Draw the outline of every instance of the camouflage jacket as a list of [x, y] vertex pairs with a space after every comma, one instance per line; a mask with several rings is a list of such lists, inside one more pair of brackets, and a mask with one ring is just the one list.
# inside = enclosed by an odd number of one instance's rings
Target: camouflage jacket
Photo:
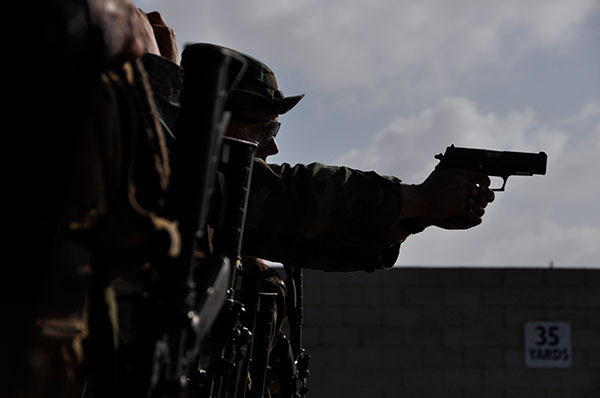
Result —
[[304, 267], [329, 271], [352, 271], [381, 269], [393, 266], [399, 253], [400, 245], [391, 234], [390, 227], [399, 219], [402, 201], [400, 182], [397, 178], [381, 176], [374, 172], [367, 172], [344, 167], [329, 166], [318, 163], [291, 166], [287, 164], [275, 165], [255, 160], [244, 237], [243, 252], [271, 260]]

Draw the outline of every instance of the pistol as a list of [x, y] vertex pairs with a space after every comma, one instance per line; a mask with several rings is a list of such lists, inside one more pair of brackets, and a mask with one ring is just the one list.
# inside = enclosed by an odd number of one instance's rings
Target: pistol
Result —
[[493, 191], [504, 191], [508, 177], [514, 175], [518, 175], [531, 176], [535, 174], [542, 175], [546, 174], [547, 154], [543, 152], [536, 153], [501, 151], [481, 149], [456, 147], [452, 145], [447, 147], [445, 153], [433, 156], [440, 161], [434, 169], [439, 170], [453, 168], [479, 172], [491, 176], [501, 177], [503, 180], [503, 185], [499, 188], [492, 188]]

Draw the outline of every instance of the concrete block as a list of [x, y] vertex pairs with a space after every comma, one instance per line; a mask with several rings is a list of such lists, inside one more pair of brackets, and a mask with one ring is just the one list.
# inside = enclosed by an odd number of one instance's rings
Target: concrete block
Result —
[[480, 307], [483, 301], [482, 294], [482, 290], [479, 288], [475, 288], [449, 287], [444, 290], [444, 294], [443, 301], [444, 306], [463, 307]]
[[385, 366], [384, 357], [385, 349], [377, 347], [349, 347], [343, 349], [341, 364], [344, 364], [344, 367], [356, 367], [360, 368], [373, 367], [383, 368]]
[[307, 343], [307, 352], [311, 357], [309, 361], [309, 368], [312, 370], [311, 373], [319, 373], [320, 368], [332, 366], [339, 366], [342, 362], [342, 358], [343, 348], [339, 347], [313, 347]]
[[586, 281], [588, 277], [588, 272], [584, 270], [552, 269], [545, 272], [545, 276], [546, 280], [545, 285], [549, 287], [579, 287], [583, 288], [586, 284]]
[[522, 347], [524, 343], [523, 331], [522, 328], [506, 327], [502, 328], [493, 326], [491, 327], [484, 327], [484, 332], [485, 345], [489, 347]]
[[486, 388], [507, 389], [514, 389], [533, 386], [526, 375], [528, 375], [527, 370], [523, 369], [484, 369], [484, 385]]
[[362, 304], [362, 288], [358, 286], [327, 285], [329, 286], [321, 291], [323, 305], [332, 306], [356, 306]]
[[558, 288], [565, 296], [565, 302], [567, 306], [576, 307], [600, 307], [600, 289], [593, 289], [587, 288], [583, 289], [579, 288]]
[[449, 286], [460, 286], [462, 282], [461, 270], [457, 268], [425, 268], [420, 272], [418, 274], [418, 286], [438, 286], [442, 287]]
[[526, 367], [525, 362], [525, 357], [524, 348], [522, 347], [520, 348], [511, 348], [505, 349], [505, 358], [506, 368], [511, 369], [522, 369]]
[[318, 373], [312, 371], [309, 380], [310, 384], [324, 386], [327, 390], [331, 389], [350, 388], [361, 388], [363, 385], [363, 381], [361, 375], [361, 370], [358, 368], [349, 368], [338, 366], [331, 366], [320, 369]]
[[357, 326], [374, 326], [382, 324], [382, 310], [379, 308], [355, 307], [348, 308], [341, 308], [342, 316], [342, 321], [344, 325]]
[[309, 306], [318, 305], [322, 304], [321, 286], [315, 285], [311, 285], [303, 284], [303, 301], [305, 306]]
[[444, 329], [443, 336], [443, 342], [446, 347], [480, 347], [484, 345], [484, 333], [482, 328], [476, 327], [471, 327], [467, 328], [463, 327], [448, 327]]
[[498, 388], [515, 389], [526, 389], [539, 390], [541, 386], [546, 389], [562, 389], [566, 386], [573, 386], [575, 390], [588, 390], [600, 389], [600, 379], [597, 371], [570, 371], [562, 369], [484, 369], [484, 387], [489, 388], [494, 387]]
[[506, 398], [503, 390], [497, 389], [472, 388], [471, 388], [465, 388], [464, 391], [464, 398]]
[[444, 372], [445, 382], [445, 386], [450, 387], [472, 388], [481, 387], [483, 384], [483, 373], [481, 369], [467, 368], [465, 369], [446, 369]]
[[423, 320], [423, 309], [419, 307], [410, 307], [404, 308], [401, 307], [397, 308], [386, 308], [382, 315], [383, 317], [383, 325], [388, 325], [395, 326], [399, 325], [410, 326], [416, 326], [422, 324]]
[[548, 320], [569, 322], [571, 325], [571, 327], [586, 327], [588, 322], [587, 316], [589, 312], [585, 309], [581, 308], [546, 308], [545, 311], [545, 319]]
[[428, 287], [439, 286], [458, 286], [461, 282], [461, 270], [457, 268], [422, 268], [398, 267], [391, 270], [377, 273], [381, 278], [381, 285], [393, 285], [401, 287], [424, 286]]
[[410, 347], [432, 347], [441, 346], [443, 342], [443, 336], [441, 328], [428, 327], [406, 327], [405, 330], [405, 344]]
[[596, 307], [596, 308], [600, 307], [600, 288], [587, 288], [586, 287], [584, 296], [585, 298], [585, 305], [589, 307]]
[[403, 289], [395, 286], [364, 286], [362, 289], [363, 304], [370, 306], [393, 307], [402, 305], [403, 301]]
[[575, 386], [574, 390], [587, 391], [592, 391], [600, 394], [600, 378], [599, 372], [595, 369], [591, 369], [589, 370], [579, 370], [571, 372], [562, 373], [560, 378], [563, 383], [562, 386]]
[[588, 309], [587, 316], [587, 326], [591, 328], [593, 328], [600, 329], [600, 308], [591, 308], [593, 309]]
[[463, 393], [461, 388], [437, 387], [428, 387], [422, 389], [422, 393], [421, 397], [426, 398], [463, 398]]
[[397, 267], [386, 271], [374, 273], [379, 277], [380, 286], [408, 287], [411, 286], [421, 286], [422, 274], [427, 269], [421, 268]]
[[600, 369], [600, 350], [598, 349], [589, 349], [591, 350], [587, 350], [587, 367], [589, 368], [596, 369]]
[[490, 327], [490, 326], [499, 327], [503, 326], [503, 316], [504, 314], [501, 308], [494, 307], [490, 308], [475, 308], [467, 307], [463, 309], [464, 326], [469, 327], [485, 326]]
[[[308, 346], [317, 346], [321, 344], [320, 335], [320, 331], [318, 327], [310, 327], [304, 326], [302, 330], [302, 333], [303, 343]], [[289, 338], [289, 333], [288, 336]]]
[[404, 304], [408, 306], [441, 306], [443, 302], [443, 288], [427, 287], [422, 288], [408, 288], [404, 289]]
[[426, 367], [430, 368], [453, 369], [464, 367], [463, 355], [462, 348], [437, 347], [439, 348], [433, 348], [427, 348], [421, 349], [420, 355], [423, 355], [426, 359]]
[[400, 347], [405, 345], [404, 331], [405, 327], [378, 327], [366, 326], [361, 328], [360, 329], [360, 345], [366, 347]]
[[578, 288], [552, 288], [564, 294], [565, 300], [565, 305], [572, 307], [596, 307], [600, 306], [600, 290], [596, 290], [595, 289], [596, 294], [591, 293], [595, 290], [588, 288], [584, 289]]
[[374, 386], [381, 390], [379, 392], [383, 393], [383, 390], [394, 388], [402, 387], [403, 381], [403, 371], [400, 369], [391, 368], [382, 363], [377, 366], [371, 367], [364, 367], [360, 369], [364, 385], [366, 388]]
[[357, 397], [355, 398], [370, 396], [380, 398], [385, 396], [382, 388], [378, 386], [368, 386], [370, 387], [362, 386], [358, 387], [351, 385], [341, 385], [336, 388], [324, 388], [317, 391], [313, 391], [312, 389], [308, 392], [308, 396], [313, 397]]
[[506, 361], [504, 348], [497, 348], [479, 347], [477, 348], [466, 348], [463, 354], [465, 366], [471, 368], [501, 368], [505, 367]]
[[[588, 365], [588, 349], [573, 349], [572, 354], [572, 364], [571, 369], [575, 370], [586, 369]], [[599, 375], [600, 377], [600, 372]]]
[[345, 272], [339, 274], [339, 280], [341, 285], [356, 286], [368, 286], [373, 285], [377, 286], [380, 284], [380, 280], [379, 273], [384, 271], [380, 271], [378, 272]]
[[548, 390], [546, 394], [546, 398], [598, 398], [600, 391], [577, 391], [573, 389], [558, 389], [554, 390]]
[[443, 370], [439, 369], [426, 369], [419, 368], [415, 369], [404, 369], [404, 385], [411, 387], [425, 387], [429, 389], [433, 387], [442, 387], [444, 384], [444, 375]]
[[546, 398], [546, 390], [542, 388], [524, 388], [518, 389], [510, 388], [505, 391], [505, 396], [513, 398]]
[[462, 286], [469, 287], [478, 287], [482, 288], [489, 287], [499, 287], [503, 285], [505, 269], [481, 268], [466, 268], [461, 270], [462, 280]]
[[304, 285], [310, 285], [315, 286], [319, 285], [321, 286], [340, 285], [340, 273], [326, 272], [318, 270], [305, 269], [303, 271], [304, 281]]
[[435, 306], [433, 307], [423, 307], [422, 312], [423, 316], [422, 323], [425, 326], [456, 326], [463, 325], [464, 320], [463, 311], [461, 308], [455, 307], [439, 307]]
[[[384, 391], [384, 395], [383, 398], [400, 398], [398, 397], [407, 398], [423, 398], [422, 389], [417, 387], [409, 387], [404, 386], [390, 389], [386, 388]], [[370, 395], [365, 395], [365, 397], [370, 397]], [[339, 397], [331, 395], [330, 397]]]
[[600, 288], [600, 272], [597, 268], [592, 270], [586, 270], [586, 278], [585, 276], [586, 283], [586, 287], [599, 288]]
[[358, 345], [360, 340], [360, 329], [355, 327], [323, 327], [320, 332], [321, 334], [321, 344], [325, 347], [350, 347]]
[[504, 318], [506, 326], [510, 326], [521, 327], [527, 322], [532, 321], [537, 321], [546, 320], [544, 308], [538, 307], [520, 307], [513, 305], [505, 308], [504, 311]]
[[427, 354], [423, 352], [423, 349], [419, 347], [383, 347], [383, 360], [382, 364], [386, 367], [394, 369], [425, 367], [428, 366], [430, 359]]
[[[495, 306], [518, 306], [543, 307], [564, 306], [568, 304], [572, 305], [574, 301], [578, 301], [583, 302], [584, 295], [581, 293], [565, 291], [565, 289], [547, 288], [536, 288], [535, 290], [522, 288], [489, 288], [484, 291], [484, 305]], [[578, 294], [580, 299], [575, 299]], [[574, 293], [573, 297], [571, 293]]]
[[469, 327], [459, 328], [455, 327], [445, 328], [444, 333], [444, 344], [451, 347], [479, 347], [483, 346], [490, 347], [514, 347], [522, 346], [522, 331], [516, 329], [492, 327], [487, 327]]
[[540, 287], [544, 285], [545, 279], [546, 269], [506, 269], [504, 276], [504, 286], [511, 287]]
[[600, 329], [585, 329], [576, 327], [571, 329], [571, 341], [573, 348], [596, 349], [600, 348]]
[[309, 327], [313, 326], [317, 327], [326, 326], [341, 326], [343, 322], [342, 319], [342, 307], [330, 307], [320, 306], [318, 307], [310, 307], [304, 309], [304, 324]]

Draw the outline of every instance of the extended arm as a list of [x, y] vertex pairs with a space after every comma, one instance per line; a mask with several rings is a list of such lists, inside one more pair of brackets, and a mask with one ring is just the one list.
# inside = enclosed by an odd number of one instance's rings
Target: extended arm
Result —
[[494, 197], [488, 187], [490, 179], [477, 173], [454, 170], [435, 171], [420, 185], [402, 184], [399, 179], [343, 167], [326, 166], [318, 163], [307, 165], [268, 165], [260, 160], [255, 163], [247, 216], [244, 248], [244, 252], [274, 261], [290, 262], [306, 267], [332, 271], [389, 268], [395, 263], [400, 245], [410, 234], [419, 232], [432, 225], [448, 229], [465, 229], [480, 224], [485, 207]]

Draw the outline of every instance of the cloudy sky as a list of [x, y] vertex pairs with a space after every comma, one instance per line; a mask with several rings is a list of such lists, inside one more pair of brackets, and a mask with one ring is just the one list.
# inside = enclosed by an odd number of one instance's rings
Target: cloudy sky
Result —
[[209, 42], [228, 46], [255, 56], [273, 68], [286, 95], [305, 93], [306, 97], [288, 114], [281, 117], [283, 125], [278, 140], [280, 154], [272, 158], [272, 162], [307, 163], [314, 161], [377, 171], [382, 174], [397, 176], [407, 183], [421, 183], [438, 162], [432, 157], [450, 145], [516, 151], [545, 151], [548, 155], [548, 173], [544, 176], [510, 178], [506, 189], [488, 209], [483, 224], [473, 230], [456, 232], [429, 229], [404, 243], [398, 266], [426, 265], [447, 266], [521, 266], [600, 267], [600, 72], [600, 0], [326, 0], [134, 0], [145, 11], [159, 10], [176, 33], [180, 51], [190, 42]]

